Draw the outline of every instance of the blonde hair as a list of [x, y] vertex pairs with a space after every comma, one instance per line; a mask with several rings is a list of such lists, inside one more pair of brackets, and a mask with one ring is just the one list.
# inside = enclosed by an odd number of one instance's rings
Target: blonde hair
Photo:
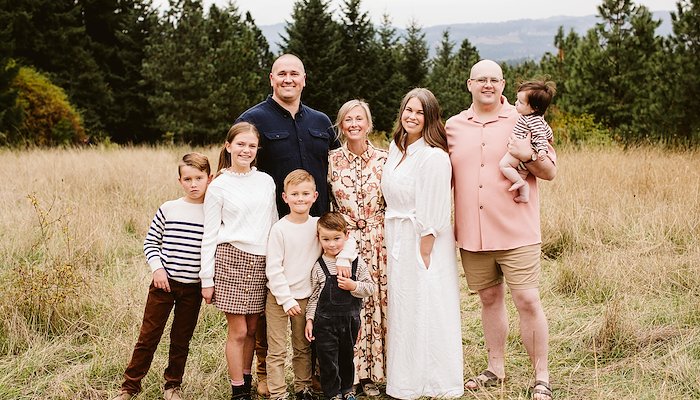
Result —
[[368, 103], [363, 100], [359, 99], [354, 99], [348, 101], [341, 106], [338, 112], [336, 120], [335, 125], [339, 138], [342, 139], [341, 130], [342, 132], [341, 126], [344, 119], [349, 112], [353, 109], [357, 107], [361, 107], [364, 111], [366, 115], [368, 122], [368, 129], [366, 135], [373, 131], [373, 124], [372, 117]]
[[[231, 127], [228, 132], [225, 143], [232, 143], [236, 136], [243, 133], [254, 133], [259, 141], [260, 135], [257, 129], [254, 125], [247, 122], [238, 122]], [[219, 162], [217, 171], [220, 173], [221, 170], [231, 167], [231, 157], [227, 150], [225, 144], [220, 151]], [[256, 166], [257, 154], [251, 163], [251, 167]]]
[[296, 169], [291, 172], [285, 177], [284, 182], [284, 191], [286, 191], [290, 185], [298, 185], [304, 182], [311, 182], [314, 186], [314, 191], [316, 187], [315, 181], [313, 177], [310, 173], [303, 169]]
[[405, 153], [406, 145], [407, 135], [401, 122], [402, 114], [406, 107], [409, 100], [416, 97], [420, 101], [423, 108], [424, 122], [423, 130], [420, 134], [429, 146], [439, 148], [447, 152], [447, 143], [445, 127], [440, 118], [441, 113], [438, 101], [430, 90], [423, 88], [415, 88], [407, 93], [402, 100], [398, 113], [396, 125], [393, 134], [393, 139], [400, 151]]
[[188, 166], [194, 168], [206, 173], [208, 176], [211, 175], [211, 169], [210, 164], [208, 158], [204, 155], [200, 153], [195, 152], [191, 152], [184, 155], [178, 164], [178, 173], [181, 178], [181, 167]]

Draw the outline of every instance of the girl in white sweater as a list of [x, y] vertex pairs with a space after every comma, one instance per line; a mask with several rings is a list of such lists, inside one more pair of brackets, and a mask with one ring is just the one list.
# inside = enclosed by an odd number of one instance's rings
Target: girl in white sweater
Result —
[[208, 188], [204, 204], [204, 235], [202, 241], [202, 265], [200, 276], [202, 283], [202, 296], [208, 304], [212, 303], [226, 314], [228, 330], [225, 352], [232, 388], [232, 399], [249, 400], [252, 377], [251, 372], [257, 320], [264, 308], [266, 291], [265, 259], [268, 236], [271, 226], [278, 218], [275, 202], [275, 184], [270, 176], [256, 169], [255, 162], [259, 141], [259, 133], [253, 125], [246, 122], [241, 122], [234, 125], [229, 131], [219, 159], [219, 174]]

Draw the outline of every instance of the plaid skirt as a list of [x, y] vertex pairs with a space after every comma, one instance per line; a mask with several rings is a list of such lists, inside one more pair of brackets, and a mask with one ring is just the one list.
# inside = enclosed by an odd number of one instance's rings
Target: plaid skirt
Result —
[[235, 314], [255, 314], [264, 311], [267, 288], [266, 287], [267, 280], [265, 272], [266, 265], [264, 256], [251, 254], [243, 251], [228, 243], [222, 243], [217, 245], [215, 256], [215, 272], [214, 277], [215, 289], [213, 302], [217, 308], [226, 313]]

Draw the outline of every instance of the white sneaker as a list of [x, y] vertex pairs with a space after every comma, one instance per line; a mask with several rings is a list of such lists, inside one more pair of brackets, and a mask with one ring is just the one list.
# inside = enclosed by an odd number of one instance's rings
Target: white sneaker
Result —
[[173, 387], [175, 388], [166, 389], [163, 394], [165, 400], [185, 400], [182, 396], [181, 389], [180, 387]]

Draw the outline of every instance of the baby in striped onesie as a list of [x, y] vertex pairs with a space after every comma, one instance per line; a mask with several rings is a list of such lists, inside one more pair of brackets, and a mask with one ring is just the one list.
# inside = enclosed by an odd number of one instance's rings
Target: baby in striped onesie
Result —
[[515, 106], [520, 116], [513, 129], [514, 135], [521, 139], [527, 138], [528, 132], [531, 136], [531, 144], [533, 152], [530, 159], [523, 162], [507, 152], [500, 161], [499, 165], [503, 175], [513, 183], [508, 191], [518, 191], [518, 196], [514, 197], [514, 202], [523, 203], [529, 202], [529, 184], [525, 179], [529, 174], [527, 164], [538, 159], [544, 160], [548, 152], [548, 146], [553, 140], [552, 129], [545, 120], [543, 116], [556, 92], [554, 82], [541, 80], [522, 82], [518, 87], [517, 98]]

